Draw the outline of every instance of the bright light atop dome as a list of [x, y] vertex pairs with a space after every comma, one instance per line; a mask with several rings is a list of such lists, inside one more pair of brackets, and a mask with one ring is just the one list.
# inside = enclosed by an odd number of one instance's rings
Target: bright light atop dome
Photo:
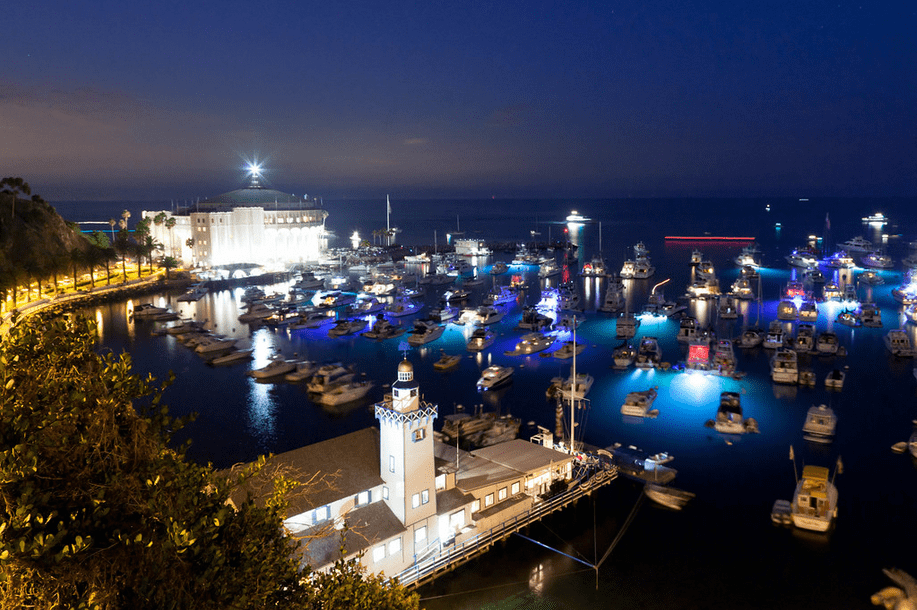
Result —
[[249, 165], [248, 170], [252, 175], [256, 177], [261, 175], [262, 170], [259, 164], [251, 163]]

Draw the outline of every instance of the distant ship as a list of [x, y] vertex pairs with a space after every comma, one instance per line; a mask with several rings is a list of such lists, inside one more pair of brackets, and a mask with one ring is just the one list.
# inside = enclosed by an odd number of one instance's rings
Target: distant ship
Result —
[[883, 226], [887, 224], [888, 218], [884, 216], [881, 212], [879, 212], [861, 219], [863, 223], [867, 223], [871, 225], [878, 226]]
[[570, 223], [581, 223], [589, 221], [590, 219], [581, 215], [575, 210], [573, 210], [570, 215], [566, 216], [566, 221]]

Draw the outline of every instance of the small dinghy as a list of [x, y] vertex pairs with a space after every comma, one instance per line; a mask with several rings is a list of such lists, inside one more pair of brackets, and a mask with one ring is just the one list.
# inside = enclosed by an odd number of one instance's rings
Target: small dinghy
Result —
[[661, 505], [674, 510], [681, 510], [689, 501], [695, 497], [694, 493], [678, 489], [671, 487], [648, 482], [644, 487], [644, 493], [648, 498]]

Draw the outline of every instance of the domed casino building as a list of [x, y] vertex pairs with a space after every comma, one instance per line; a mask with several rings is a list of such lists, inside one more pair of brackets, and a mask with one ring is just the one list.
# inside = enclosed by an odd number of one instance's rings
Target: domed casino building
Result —
[[142, 218], [150, 218], [151, 236], [163, 246], [163, 254], [182, 260], [187, 265], [213, 269], [243, 266], [282, 266], [290, 263], [316, 261], [326, 247], [325, 222], [328, 212], [321, 208], [316, 198], [301, 197], [264, 187], [260, 182], [260, 168], [253, 166], [249, 169], [250, 180], [247, 186], [170, 211], [143, 211]]

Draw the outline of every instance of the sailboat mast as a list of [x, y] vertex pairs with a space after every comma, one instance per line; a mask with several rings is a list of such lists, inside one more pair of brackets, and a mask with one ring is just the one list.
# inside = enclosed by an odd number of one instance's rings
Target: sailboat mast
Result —
[[386, 218], [386, 224], [387, 228], [386, 233], [386, 244], [390, 246], [390, 237], [391, 233], [390, 224], [390, 215], [391, 211], [390, 200], [388, 193], [387, 195]]
[[571, 454], [575, 449], [575, 414], [576, 392], [577, 383], [576, 370], [576, 342], [575, 338], [576, 324], [576, 317], [574, 314], [572, 323], [573, 327], [572, 335], [573, 341], [573, 352], [572, 375], [571, 397], [570, 412], [571, 416], [570, 431], [570, 444]]

